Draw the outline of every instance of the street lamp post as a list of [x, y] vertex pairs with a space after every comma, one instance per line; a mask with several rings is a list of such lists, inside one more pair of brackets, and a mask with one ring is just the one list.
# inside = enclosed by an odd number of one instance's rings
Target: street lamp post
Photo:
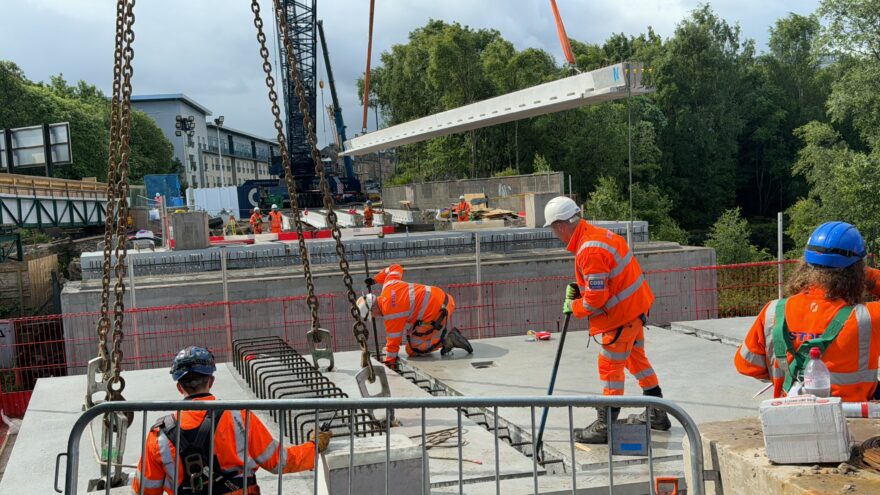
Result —
[[184, 170], [184, 174], [186, 174], [187, 168], [187, 151], [186, 149], [189, 145], [189, 141], [193, 136], [195, 132], [195, 119], [192, 115], [185, 117], [178, 115], [175, 118], [176, 136], [183, 136], [182, 163]]
[[218, 149], [218, 154], [220, 165], [221, 187], [226, 186], [225, 179], [225, 172], [224, 174], [225, 166], [222, 160], [222, 149], [220, 137], [220, 127], [222, 127], [224, 120], [224, 116], [220, 115], [218, 118], [214, 119], [217, 131]]

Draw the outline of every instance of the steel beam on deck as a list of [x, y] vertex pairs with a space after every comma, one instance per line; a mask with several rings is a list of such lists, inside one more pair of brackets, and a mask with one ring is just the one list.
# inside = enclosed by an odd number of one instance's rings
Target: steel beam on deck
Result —
[[343, 155], [355, 156], [451, 134], [517, 120], [624, 98], [628, 95], [641, 95], [654, 91], [643, 83], [643, 66], [639, 63], [620, 63], [614, 65], [543, 84], [411, 121], [355, 137], [346, 142]]

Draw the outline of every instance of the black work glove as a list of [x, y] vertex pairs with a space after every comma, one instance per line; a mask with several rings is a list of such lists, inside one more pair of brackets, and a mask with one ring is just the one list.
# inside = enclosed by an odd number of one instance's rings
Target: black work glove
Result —
[[366, 286], [370, 287], [377, 284], [377, 283], [374, 278], [370, 277], [365, 278], [365, 282]]

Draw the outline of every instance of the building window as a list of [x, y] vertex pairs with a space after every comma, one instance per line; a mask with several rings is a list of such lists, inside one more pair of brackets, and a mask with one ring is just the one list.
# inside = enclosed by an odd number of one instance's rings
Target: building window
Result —
[[197, 185], [196, 175], [192, 175], [192, 179], [191, 184], [192, 187], [196, 187]]

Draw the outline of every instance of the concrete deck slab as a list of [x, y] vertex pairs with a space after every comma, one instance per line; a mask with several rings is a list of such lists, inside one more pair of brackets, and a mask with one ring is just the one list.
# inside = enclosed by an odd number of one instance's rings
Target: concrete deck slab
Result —
[[755, 320], [755, 316], [738, 317], [708, 320], [700, 320], [680, 322], [672, 322], [670, 325], [670, 330], [689, 335], [694, 335], [698, 337], [738, 347], [743, 341], [748, 331]]
[[[463, 476], [465, 484], [495, 479], [494, 435], [462, 414], [462, 438], [464, 443], [461, 457], [483, 463], [465, 462]], [[428, 451], [430, 461], [431, 485], [436, 487], [458, 482], [458, 465], [457, 456], [456, 439]], [[331, 372], [323, 372], [327, 377], [352, 397], [360, 397], [355, 377], [360, 370], [360, 351], [335, 353], [335, 369]], [[531, 477], [533, 472], [533, 461], [501, 440], [499, 446], [499, 458], [500, 474], [502, 478], [516, 478]], [[391, 429], [393, 433], [410, 437], [417, 445], [421, 445], [421, 411], [412, 409], [402, 409], [395, 412], [395, 418], [401, 425]], [[454, 427], [458, 424], [456, 411], [444, 409], [427, 410], [426, 421], [426, 434]], [[392, 397], [428, 397], [428, 393], [401, 376], [389, 371], [387, 375]], [[452, 363], [469, 361], [463, 358], [455, 357], [445, 362]], [[544, 473], [544, 469], [537, 466], [538, 474]]]
[[[760, 387], [759, 383], [738, 374], [732, 366], [733, 351], [730, 347], [655, 327], [646, 330], [646, 348], [648, 356], [659, 376], [664, 395], [681, 406], [698, 422], [755, 416], [760, 400], [750, 398]], [[455, 393], [463, 395], [497, 396], [506, 395], [521, 396], [545, 394], [558, 341], [556, 333], [549, 342], [526, 341], [524, 336], [474, 341], [474, 356], [451, 359], [435, 356], [408, 360], [406, 364], [434, 378]], [[601, 394], [603, 386], [595, 369], [599, 345], [586, 346], [587, 336], [585, 332], [573, 332], [567, 339], [556, 384], [555, 395], [578, 395]], [[545, 448], [570, 461], [568, 413], [564, 410], [554, 410], [549, 414], [545, 436]], [[652, 432], [654, 457], [658, 459], [681, 459], [683, 429], [673, 421], [674, 427], [668, 432]], [[593, 445], [588, 452], [577, 450], [575, 458], [579, 469], [606, 469], [608, 451], [604, 445]], [[531, 432], [531, 415], [528, 409], [506, 409], [499, 412], [501, 417], [526, 431]], [[575, 411], [575, 428], [593, 421], [595, 416], [592, 412]], [[618, 465], [646, 462], [642, 457], [615, 456], [614, 461]], [[626, 388], [631, 394], [640, 391], [637, 383], [631, 376], [627, 376]], [[477, 368], [470, 363], [492, 361], [492, 366]], [[622, 416], [640, 411], [624, 409]]]

